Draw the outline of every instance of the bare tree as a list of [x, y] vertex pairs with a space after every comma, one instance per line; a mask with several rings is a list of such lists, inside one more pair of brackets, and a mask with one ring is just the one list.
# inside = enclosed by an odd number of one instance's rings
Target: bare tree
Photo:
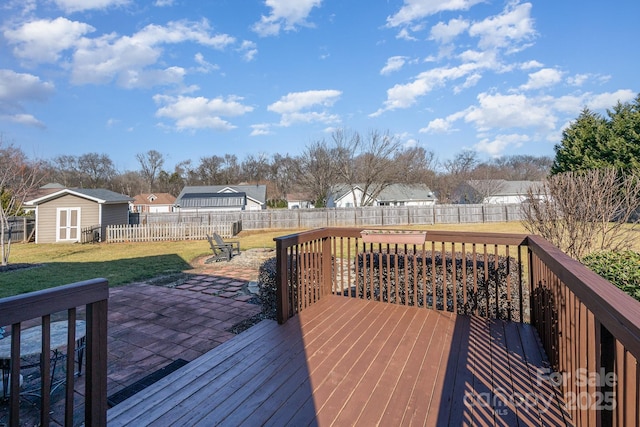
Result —
[[115, 168], [113, 162], [107, 154], [92, 153], [88, 153], [80, 156], [77, 161], [77, 169], [88, 182], [84, 183], [87, 186], [94, 188], [105, 186], [116, 174]]
[[523, 204], [523, 210], [526, 218], [524, 224], [528, 231], [542, 236], [574, 258], [579, 259], [596, 250], [608, 250], [615, 251], [631, 248], [638, 237], [634, 231], [638, 226], [637, 214], [640, 207], [640, 177], [638, 173], [621, 172], [614, 169], [596, 169], [583, 172], [566, 172], [549, 177], [539, 188], [531, 188], [528, 193], [528, 203]]
[[[332, 136], [335, 144], [338, 166], [338, 176], [340, 180], [351, 188], [354, 196], [354, 200], [358, 206], [371, 206], [382, 191], [388, 186], [398, 182], [403, 182], [407, 172], [393, 161], [400, 155], [401, 144], [399, 140], [387, 132], [383, 133], [375, 130], [369, 132], [366, 138], [362, 138], [357, 132], [349, 132], [342, 130], [336, 130]], [[357, 201], [355, 190], [357, 185], [363, 193]]]
[[11, 228], [9, 222], [10, 217], [21, 212], [22, 206], [27, 196], [37, 189], [42, 179], [39, 173], [39, 164], [28, 161], [22, 150], [10, 144], [6, 144], [0, 139], [0, 262], [3, 266], [8, 264], [11, 246]]
[[296, 167], [296, 163], [294, 159], [288, 155], [284, 156], [279, 154], [274, 154], [271, 159], [268, 178], [271, 183], [273, 183], [274, 191], [271, 196], [272, 201], [281, 201], [286, 199], [286, 195], [291, 191], [295, 179]]
[[82, 179], [78, 164], [78, 157], [71, 155], [62, 155], [54, 158], [50, 164], [50, 168], [52, 172], [51, 177], [52, 179], [66, 187], [80, 187]]
[[154, 187], [155, 182], [164, 164], [164, 158], [162, 154], [155, 150], [151, 150], [146, 153], [140, 153], [135, 156], [141, 167], [141, 175], [148, 185], [148, 192], [152, 192]]
[[439, 202], [449, 203], [455, 200], [456, 198], [454, 193], [459, 186], [472, 178], [472, 173], [479, 163], [478, 156], [475, 151], [465, 150], [455, 155], [453, 159], [442, 162], [443, 172], [439, 173], [436, 179], [435, 190], [438, 195]]
[[221, 166], [221, 180], [220, 184], [226, 185], [235, 184], [240, 181], [241, 169], [236, 155], [225, 154], [223, 162]]
[[257, 185], [264, 181], [268, 177], [270, 165], [268, 157], [266, 153], [259, 153], [256, 155], [251, 154], [246, 157], [241, 166], [244, 177], [248, 182], [252, 182]]
[[316, 207], [322, 207], [326, 206], [326, 199], [332, 186], [337, 183], [336, 155], [326, 142], [323, 140], [314, 142], [306, 146], [301, 155], [296, 158], [295, 167], [295, 172], [297, 184], [302, 190], [306, 192], [314, 199], [314, 203]]
[[215, 156], [203, 157], [200, 159], [200, 163], [196, 170], [200, 183], [204, 185], [214, 185], [219, 183], [221, 179], [221, 172], [220, 172], [224, 159], [221, 157], [214, 155]]

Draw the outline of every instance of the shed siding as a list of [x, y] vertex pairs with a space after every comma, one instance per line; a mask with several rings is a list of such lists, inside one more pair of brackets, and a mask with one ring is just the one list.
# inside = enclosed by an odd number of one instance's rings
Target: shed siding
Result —
[[92, 201], [72, 195], [67, 194], [60, 197], [38, 205], [37, 210], [36, 242], [41, 243], [56, 243], [56, 216], [58, 208], [80, 208], [80, 228], [91, 226], [99, 223], [99, 205]]
[[[128, 203], [119, 204], [103, 205], [102, 206], [101, 240], [105, 241], [106, 235], [106, 227], [109, 225], [125, 225], [129, 223], [129, 214]], [[99, 224], [97, 222], [91, 225]]]

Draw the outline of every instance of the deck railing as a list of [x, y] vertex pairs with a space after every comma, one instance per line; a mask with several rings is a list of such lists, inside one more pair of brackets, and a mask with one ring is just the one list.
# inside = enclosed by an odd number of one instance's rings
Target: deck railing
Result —
[[553, 379], [562, 391], [568, 410], [577, 425], [640, 425], [640, 370], [637, 363], [640, 358], [640, 304], [610, 283], [538, 236], [528, 236], [530, 254], [530, 282], [532, 286], [532, 322], [538, 331], [551, 364]]
[[536, 327], [550, 361], [549, 375], [556, 384], [576, 425], [640, 425], [640, 304], [610, 283], [568, 256], [540, 237], [514, 234], [427, 231], [424, 244], [364, 243], [361, 228], [324, 228], [277, 238], [277, 314], [280, 324], [328, 294], [443, 310], [458, 313], [532, 323]]
[[[75, 337], [76, 323], [80, 316], [84, 316], [86, 324], [85, 349], [86, 358], [85, 381], [84, 424], [88, 426], [106, 426], [107, 396], [107, 327], [108, 283], [106, 279], [95, 279], [16, 296], [0, 299], [0, 325], [10, 325], [11, 337], [11, 350], [9, 370], [9, 379], [20, 379], [21, 365], [21, 332], [25, 325], [36, 323], [41, 328], [40, 375], [39, 399], [40, 425], [46, 426], [50, 424], [52, 377], [50, 360], [51, 348], [51, 330], [52, 314], [66, 314], [67, 329], [65, 383], [65, 404], [64, 421], [65, 425], [74, 425], [74, 386], [76, 345], [79, 337]], [[20, 421], [20, 403], [21, 397], [20, 382], [11, 380], [9, 387], [9, 426], [22, 425]]]

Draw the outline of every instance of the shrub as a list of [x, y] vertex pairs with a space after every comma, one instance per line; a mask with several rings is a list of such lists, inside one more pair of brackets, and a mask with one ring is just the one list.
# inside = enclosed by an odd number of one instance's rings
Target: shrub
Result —
[[[344, 293], [355, 297], [396, 303], [396, 283], [399, 304], [422, 307], [434, 307], [440, 310], [453, 311], [453, 286], [451, 282], [453, 264], [452, 253], [444, 253], [437, 252], [415, 257], [409, 254], [405, 266], [405, 257], [386, 254], [378, 254], [371, 258], [359, 254], [357, 259], [349, 263], [351, 271], [355, 271], [357, 262], [359, 272], [349, 289], [345, 289]], [[482, 316], [515, 320], [528, 319], [528, 295], [527, 286], [523, 288], [524, 295], [519, 295], [518, 284], [519, 270], [516, 259], [488, 254], [486, 261], [483, 256], [479, 256], [474, 260], [470, 253], [463, 262], [458, 253], [455, 260], [456, 278], [456, 292], [459, 314], [471, 314], [477, 312]], [[260, 300], [264, 316], [272, 319], [276, 319], [276, 259], [272, 258], [262, 264], [259, 271]], [[520, 301], [522, 297], [525, 313], [520, 314]], [[446, 281], [448, 298], [444, 294], [444, 285]], [[463, 300], [464, 288], [466, 288], [467, 300]], [[473, 276], [474, 269], [478, 274], [475, 282]], [[342, 261], [333, 258], [334, 265]], [[369, 276], [365, 282], [365, 270]], [[466, 284], [462, 282], [462, 277], [466, 277]], [[422, 268], [423, 263], [427, 263], [427, 268]], [[506, 289], [510, 283], [510, 291]]]
[[262, 311], [266, 318], [276, 320], [276, 308], [277, 304], [276, 297], [276, 258], [271, 258], [262, 263], [259, 269], [259, 274], [258, 283], [260, 292], [259, 293], [259, 297], [262, 308]]
[[632, 251], [623, 251], [621, 252], [607, 251], [595, 253], [588, 255], [582, 259], [583, 264], [596, 273], [608, 280], [616, 286], [636, 299], [640, 302], [640, 253]]

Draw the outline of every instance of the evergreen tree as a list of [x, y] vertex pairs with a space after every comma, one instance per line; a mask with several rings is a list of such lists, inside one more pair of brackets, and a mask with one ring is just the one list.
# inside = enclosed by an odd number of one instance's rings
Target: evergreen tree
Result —
[[563, 135], [561, 143], [555, 146], [556, 155], [551, 170], [551, 174], [573, 171], [581, 171], [611, 167], [623, 170], [640, 169], [640, 94], [634, 101], [629, 103], [619, 103], [607, 112], [606, 118], [585, 108], [575, 122], [563, 131]]

